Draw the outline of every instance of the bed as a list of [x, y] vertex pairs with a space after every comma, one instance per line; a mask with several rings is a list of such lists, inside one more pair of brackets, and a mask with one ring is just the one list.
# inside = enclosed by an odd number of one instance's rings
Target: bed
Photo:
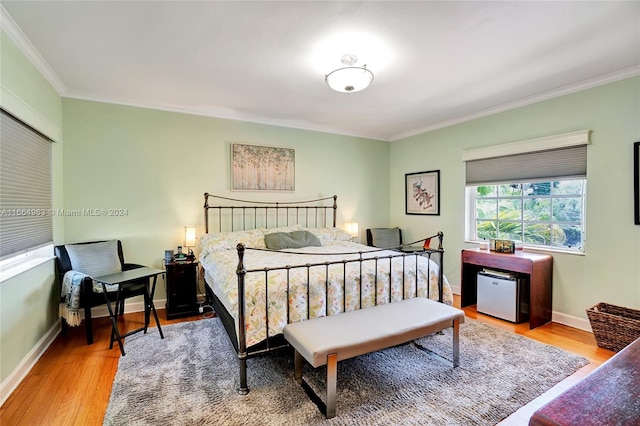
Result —
[[[337, 196], [298, 202], [254, 202], [212, 195], [204, 193], [205, 234], [198, 241], [199, 260], [204, 272], [207, 300], [221, 319], [238, 356], [240, 380], [239, 394], [248, 394], [247, 375], [247, 358], [287, 346], [282, 333], [285, 324], [420, 296], [452, 305], [453, 298], [450, 286], [442, 272], [444, 251], [441, 232], [431, 237], [437, 247], [408, 252], [400, 251], [401, 247], [379, 249], [352, 242], [349, 234], [336, 227]], [[426, 246], [423, 239], [406, 245]]]

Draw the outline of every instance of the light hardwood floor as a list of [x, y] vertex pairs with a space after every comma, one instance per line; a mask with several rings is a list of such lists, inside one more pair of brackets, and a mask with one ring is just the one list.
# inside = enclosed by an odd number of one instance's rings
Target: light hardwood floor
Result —
[[[0, 409], [0, 424], [4, 426], [32, 425], [101, 425], [109, 398], [120, 355], [117, 345], [109, 351], [110, 325], [107, 318], [98, 318], [94, 323], [94, 345], [86, 345], [83, 327], [71, 328], [67, 336], [59, 336]], [[589, 359], [590, 363], [543, 395], [522, 408], [503, 421], [500, 425], [526, 425], [530, 416], [539, 406], [576, 382], [614, 354], [610, 351], [598, 348], [592, 334], [555, 323], [551, 323], [530, 331], [527, 323], [512, 324], [477, 313], [474, 307], [464, 308], [467, 316], [566, 350]], [[121, 319], [120, 328], [125, 330], [139, 327], [144, 322], [142, 313], [131, 313]], [[162, 325], [185, 321], [193, 321], [202, 318], [198, 316], [166, 321], [164, 310], [158, 309]], [[459, 298], [455, 298], [455, 304], [459, 307]]]

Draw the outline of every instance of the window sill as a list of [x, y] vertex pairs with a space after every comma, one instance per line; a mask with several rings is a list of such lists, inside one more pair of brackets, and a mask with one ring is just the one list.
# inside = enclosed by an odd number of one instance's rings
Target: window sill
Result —
[[18, 275], [34, 268], [54, 258], [54, 256], [49, 257], [41, 257], [27, 260], [18, 264], [5, 268], [0, 271], [0, 284]]
[[[524, 246], [523, 251], [529, 252], [548, 253], [558, 253], [570, 255], [585, 256], [584, 252], [573, 251], [569, 250], [564, 250], [560, 248], [550, 247], [540, 247]], [[488, 248], [488, 242], [469, 241], [465, 240], [465, 243], [470, 244], [474, 244], [480, 247]]]
[[528, 247], [524, 247], [525, 250], [530, 252], [553, 253], [558, 253], [572, 255], [585, 256], [584, 252], [565, 250], [558, 248], [548, 247], [550, 248]]

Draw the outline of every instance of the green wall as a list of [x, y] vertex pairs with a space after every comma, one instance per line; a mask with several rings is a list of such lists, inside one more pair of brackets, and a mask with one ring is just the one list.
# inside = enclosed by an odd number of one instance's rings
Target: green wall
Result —
[[[129, 215], [122, 217], [65, 217], [65, 243], [107, 238], [123, 239], [126, 260], [161, 268], [165, 249], [174, 249], [183, 243], [185, 225], [195, 225], [199, 236], [204, 233], [203, 192], [236, 198], [302, 200], [338, 195], [338, 226], [345, 228], [346, 221], [359, 221], [362, 235], [366, 226], [385, 225], [389, 222], [389, 143], [380, 141], [229, 120], [64, 98], [64, 203], [65, 209], [112, 208], [127, 209]], [[295, 192], [230, 192], [230, 147], [232, 142], [291, 148], [295, 149], [296, 173]], [[164, 287], [160, 284], [155, 299], [164, 299]]]
[[[58, 290], [55, 282], [54, 261], [52, 257], [39, 266], [7, 279], [0, 280], [0, 377], [3, 393], [0, 399], [4, 400], [5, 386], [11, 387], [18, 367], [22, 361], [33, 355], [33, 351], [42, 339], [58, 322], [57, 306], [59, 301]], [[0, 100], [2, 107], [56, 141], [52, 147], [53, 208], [60, 208], [62, 201], [62, 105], [61, 98], [33, 65], [25, 57], [6, 33], [3, 30], [0, 34], [0, 85], [2, 96]], [[54, 239], [62, 240], [63, 226], [61, 218], [54, 218]]]
[[[584, 256], [554, 253], [553, 288], [553, 302], [554, 318], [571, 322], [571, 317], [586, 320], [585, 309], [602, 301], [640, 309], [640, 226], [633, 225], [633, 176], [632, 143], [640, 139], [640, 77], [635, 77], [509, 111], [396, 141], [391, 144], [390, 211], [391, 223], [406, 229], [410, 239], [417, 239], [441, 229], [445, 234], [447, 254], [445, 272], [455, 287], [460, 283], [460, 250], [474, 245], [464, 243], [465, 210], [463, 150], [582, 130], [591, 130], [591, 144], [588, 148], [587, 170], [588, 188], [586, 215], [586, 252]], [[441, 216], [406, 216], [404, 210], [404, 174], [437, 169], [441, 171]]]
[[57, 288], [54, 284], [55, 274], [52, 259], [10, 279], [0, 283], [0, 307], [2, 319], [0, 339], [2, 364], [2, 379], [4, 380], [23, 359], [36, 345], [58, 319], [58, 309], [57, 302], [59, 298]]

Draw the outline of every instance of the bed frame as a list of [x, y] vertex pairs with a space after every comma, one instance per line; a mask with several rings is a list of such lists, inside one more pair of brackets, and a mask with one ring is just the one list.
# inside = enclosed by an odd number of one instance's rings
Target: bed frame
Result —
[[[205, 232], [227, 232], [260, 228], [273, 228], [299, 224], [305, 227], [336, 227], [337, 207], [337, 196], [294, 202], [257, 202], [212, 195], [204, 193], [204, 210]], [[252, 249], [241, 244], [237, 245], [238, 263], [236, 271], [238, 278], [238, 324], [245, 324], [245, 281], [247, 274], [265, 274], [265, 278], [273, 271], [303, 268], [308, 270], [312, 267], [341, 264], [345, 268], [347, 263], [377, 262], [391, 262], [393, 258], [404, 258], [408, 256], [425, 256], [439, 264], [438, 289], [438, 301], [443, 302], [443, 233], [439, 232], [431, 237], [403, 245], [410, 246], [418, 243], [422, 244], [426, 239], [437, 238], [438, 248], [407, 252], [398, 251], [398, 254], [363, 258], [361, 251], [358, 259], [328, 261], [319, 263], [247, 270], [244, 264], [244, 255]], [[239, 359], [240, 386], [237, 393], [244, 395], [249, 392], [247, 381], [247, 359], [258, 355], [289, 346], [281, 333], [274, 336], [269, 336], [269, 310], [265, 305], [267, 338], [260, 343], [247, 348], [245, 327], [241, 326], [236, 334], [235, 320], [206, 283], [207, 302], [212, 305], [218, 317], [220, 317]], [[214, 228], [210, 226], [210, 210], [213, 210], [218, 223]], [[224, 205], [210, 205], [209, 200], [224, 200]], [[325, 315], [328, 315], [328, 303], [325, 303]], [[379, 249], [380, 250], [399, 249], [402, 247]], [[419, 284], [416, 277], [416, 295]], [[307, 300], [311, 297], [307, 287]], [[377, 292], [375, 292], [375, 304], [377, 304]], [[289, 312], [287, 312], [287, 323], [289, 323]], [[431, 288], [427, 282], [427, 292]], [[389, 301], [391, 301], [391, 291], [389, 291]]]

